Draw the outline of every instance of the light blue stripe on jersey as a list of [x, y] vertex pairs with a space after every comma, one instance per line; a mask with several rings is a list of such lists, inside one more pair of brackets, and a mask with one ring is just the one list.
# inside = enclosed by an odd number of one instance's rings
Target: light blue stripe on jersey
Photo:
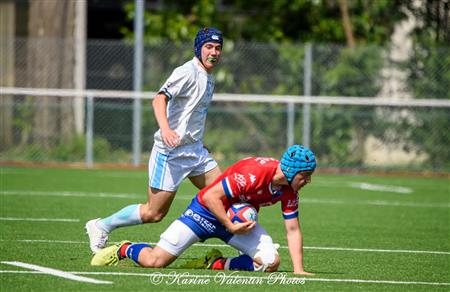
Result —
[[230, 199], [234, 196], [233, 195], [229, 186], [228, 178], [226, 178], [221, 181], [222, 185], [223, 188], [226, 195], [228, 199]]
[[157, 152], [156, 157], [156, 163], [151, 184], [152, 187], [161, 189], [165, 173], [166, 165], [166, 163], [168, 155], [160, 154], [162, 153]]
[[283, 213], [283, 217], [284, 219], [288, 219], [297, 218], [298, 216], [298, 209], [297, 211], [289, 213]]

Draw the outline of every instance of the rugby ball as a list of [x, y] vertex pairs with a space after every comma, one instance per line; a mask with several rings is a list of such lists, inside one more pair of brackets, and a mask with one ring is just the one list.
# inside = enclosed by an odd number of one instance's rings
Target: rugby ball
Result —
[[232, 205], [231, 205], [229, 209], [227, 211], [227, 215], [229, 218], [233, 223], [237, 222], [242, 223], [249, 221], [257, 221], [257, 212], [255, 208], [251, 205], [247, 203], [237, 203]]

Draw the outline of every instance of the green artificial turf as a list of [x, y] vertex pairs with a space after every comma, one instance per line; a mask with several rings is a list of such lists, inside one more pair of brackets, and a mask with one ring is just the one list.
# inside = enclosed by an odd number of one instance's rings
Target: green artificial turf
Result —
[[[313, 175], [313, 182], [300, 192], [300, 218], [304, 241], [304, 260], [306, 269], [316, 274], [303, 282], [293, 274], [279, 205], [262, 208], [259, 215], [259, 222], [280, 246], [281, 263], [278, 274], [242, 272], [225, 272], [179, 269], [180, 265], [190, 259], [200, 256], [215, 244], [227, 256], [238, 255], [235, 250], [214, 239], [191, 247], [167, 269], [146, 269], [137, 267], [126, 259], [115, 267], [90, 267], [90, 253], [84, 229], [85, 222], [93, 218], [104, 217], [129, 204], [146, 202], [147, 177], [144, 171], [52, 169], [1, 167], [0, 172], [1, 177], [0, 200], [0, 263], [1, 291], [172, 291], [329, 291], [450, 291], [450, 197], [449, 180], [444, 178], [340, 175]], [[168, 215], [161, 223], [117, 229], [110, 236], [110, 243], [127, 239], [133, 241], [157, 242], [161, 233], [181, 214], [197, 191], [190, 183], [185, 182], [180, 189]], [[3, 262], [20, 262], [59, 270], [94, 279], [114, 282], [111, 284], [92, 284], [67, 279], [7, 264]], [[48, 219], [64, 219], [67, 221], [52, 221]], [[160, 275], [162, 283], [155, 283]]]

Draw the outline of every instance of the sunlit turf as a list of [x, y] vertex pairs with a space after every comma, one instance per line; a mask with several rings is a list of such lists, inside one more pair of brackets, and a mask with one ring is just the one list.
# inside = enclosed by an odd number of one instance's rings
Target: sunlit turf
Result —
[[[99, 285], [79, 282], [45, 274], [31, 273], [30, 270], [0, 263], [1, 291], [80, 291], [106, 290], [129, 291], [155, 290], [168, 291], [185, 290], [262, 291], [269, 290], [284, 291], [351, 291], [355, 290], [372, 291], [448, 291], [450, 287], [450, 193], [449, 180], [444, 178], [341, 175], [314, 174], [313, 182], [300, 192], [300, 219], [304, 238], [306, 270], [316, 273], [305, 284], [285, 282], [269, 283], [267, 279], [250, 277], [266, 277], [270, 275], [246, 272], [220, 274], [207, 270], [185, 270], [178, 268], [184, 261], [203, 255], [210, 247], [203, 245], [194, 245], [168, 268], [154, 270], [137, 267], [129, 261], [123, 261], [116, 267], [91, 267], [89, 248], [83, 226], [87, 220], [108, 215], [129, 204], [146, 201], [147, 173], [140, 171], [18, 168], [2, 167], [0, 195], [0, 261], [16, 261], [57, 269], [100, 280], [113, 281], [113, 285]], [[190, 183], [186, 182], [181, 187], [169, 213], [162, 222], [119, 229], [110, 234], [110, 242], [125, 240], [157, 242], [161, 233], [181, 214], [197, 191]], [[280, 272], [286, 272], [286, 277], [294, 277], [291, 264], [279, 205], [261, 209], [258, 221], [281, 246], [279, 250], [282, 260]], [[167, 276], [160, 284], [153, 283], [156, 272], [166, 275], [189, 275], [177, 281]], [[218, 246], [226, 256], [235, 256], [238, 252], [226, 246]], [[35, 218], [70, 219], [75, 221], [27, 221]], [[208, 240], [205, 244], [224, 244], [218, 240]], [[417, 282], [435, 283], [440, 285], [429, 285]], [[21, 273], [9, 273], [5, 271], [21, 271]], [[369, 189], [360, 186], [369, 183]], [[442, 253], [423, 253], [426, 251]]]

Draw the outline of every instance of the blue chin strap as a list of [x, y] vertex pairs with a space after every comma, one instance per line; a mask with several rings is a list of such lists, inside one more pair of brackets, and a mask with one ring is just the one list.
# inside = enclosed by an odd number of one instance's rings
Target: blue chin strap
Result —
[[287, 149], [287, 150], [283, 155], [280, 160], [280, 168], [290, 184], [297, 173], [309, 171], [313, 172], [317, 166], [316, 161], [314, 153], [306, 147], [301, 145], [293, 145]]
[[210, 28], [203, 28], [199, 30], [196, 36], [194, 43], [194, 52], [196, 57], [202, 62], [201, 53], [201, 49], [204, 44], [208, 42], [211, 42], [218, 43], [223, 46], [223, 39], [222, 32], [218, 30], [219, 29], [212, 27], [208, 27]]

